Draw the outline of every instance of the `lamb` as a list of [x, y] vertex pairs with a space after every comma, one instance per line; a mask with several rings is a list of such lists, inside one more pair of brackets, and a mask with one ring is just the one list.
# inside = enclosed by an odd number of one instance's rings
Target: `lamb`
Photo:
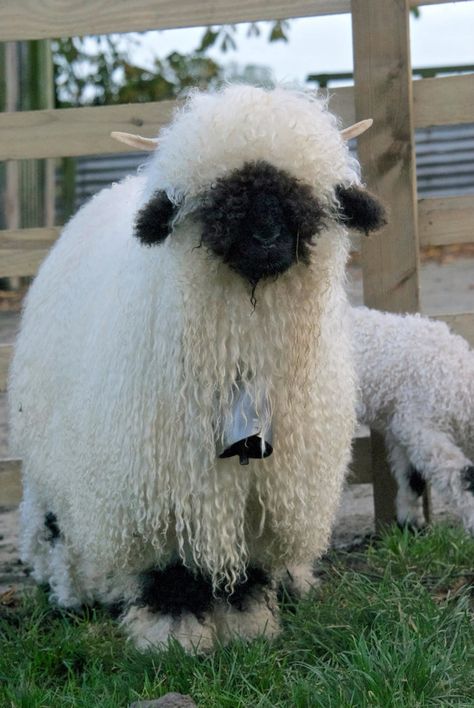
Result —
[[[189, 650], [205, 651], [234, 637], [274, 636], [279, 628], [274, 578], [288, 562], [308, 562], [326, 548], [348, 461], [355, 420], [355, 383], [346, 318], [344, 271], [348, 250], [347, 225], [368, 232], [384, 224], [383, 207], [359, 185], [358, 166], [347, 150], [347, 139], [368, 127], [370, 120], [340, 132], [336, 120], [318, 97], [282, 89], [265, 90], [247, 86], [231, 86], [213, 94], [193, 93], [156, 140], [120, 134], [116, 137], [154, 152], [143, 171], [99, 193], [68, 223], [29, 291], [13, 361], [9, 389], [13, 449], [23, 460], [22, 559], [33, 566], [34, 578], [51, 586], [53, 600], [68, 608], [95, 601], [119, 608], [124, 628], [139, 649], [166, 645], [173, 638]], [[232, 446], [222, 449], [229, 422], [248, 431]]]
[[358, 421], [384, 434], [391, 471], [399, 486], [396, 502], [397, 519], [400, 524], [419, 527], [422, 522], [419, 498], [427, 481], [456, 508], [467, 530], [474, 534], [474, 353], [463, 338], [452, 333], [445, 323], [434, 321], [419, 315], [397, 315], [357, 306], [351, 310], [356, 369], [359, 381]]

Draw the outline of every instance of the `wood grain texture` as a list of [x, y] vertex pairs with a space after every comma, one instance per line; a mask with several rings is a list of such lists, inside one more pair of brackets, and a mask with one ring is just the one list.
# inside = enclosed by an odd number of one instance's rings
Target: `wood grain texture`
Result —
[[[419, 266], [413, 108], [409, 32], [409, 0], [352, 0], [352, 14], [356, 120], [371, 117], [374, 121], [373, 127], [358, 140], [358, 152], [364, 179], [371, 190], [380, 196], [392, 214], [388, 224], [382, 231], [361, 242], [364, 297], [365, 304], [378, 309], [396, 312], [419, 310]], [[389, 471], [383, 437], [371, 430], [371, 460], [373, 480], [375, 521], [376, 529], [380, 530], [395, 520], [395, 505], [396, 485]]]
[[0, 507], [11, 507], [16, 506], [20, 503], [22, 496], [21, 465], [21, 461], [16, 459], [0, 459]]
[[23, 276], [30, 276], [35, 274], [61, 231], [59, 227], [50, 228], [36, 228], [0, 231], [0, 277]]
[[415, 127], [426, 127], [434, 125], [449, 125], [474, 123], [474, 73], [464, 75], [422, 79], [413, 81], [413, 89], [414, 101], [413, 114]]
[[474, 243], [474, 198], [470, 195], [458, 197], [426, 198], [418, 201], [418, 216], [419, 238], [421, 246], [433, 246], [468, 243]]
[[466, 313], [462, 313], [442, 315], [438, 315], [436, 316], [430, 315], [432, 318], [446, 322], [453, 332], [460, 335], [465, 338], [474, 350], [474, 312], [468, 312]]
[[170, 121], [175, 104], [174, 100], [142, 104], [127, 104], [115, 106], [89, 107], [70, 109], [44, 110], [0, 114], [0, 160], [31, 158], [65, 157], [92, 154], [126, 152], [132, 149], [111, 138], [109, 133], [113, 130], [142, 134], [149, 138], [155, 136], [160, 128]]
[[[0, 41], [35, 39], [117, 32], [129, 32], [254, 21], [346, 13], [351, 11], [350, 0], [270, 0], [241, 0], [237, 3], [233, 0], [183, 0], [176, 2], [170, 0], [135, 0], [131, 2], [124, 0], [80, 0], [2, 0], [0, 7]], [[427, 5], [440, 3], [445, 0], [411, 0], [411, 5]]]
[[350, 0], [260, 0], [198, 0], [135, 0], [131, 3], [127, 0], [80, 0], [2, 0], [0, 7], [0, 41], [47, 38], [118, 32], [128, 32], [233, 23], [339, 13], [350, 11]]
[[[0, 160], [60, 157], [128, 152], [131, 148], [110, 138], [110, 131], [115, 130], [142, 134], [147, 137], [154, 137], [163, 125], [170, 121], [175, 105], [174, 101], [151, 102], [152, 103], [50, 110], [27, 111], [0, 114]], [[450, 124], [474, 121], [474, 109], [471, 105], [474, 99], [474, 75], [427, 79], [412, 82], [415, 101], [413, 116], [415, 127], [423, 127], [435, 124]], [[354, 87], [340, 87], [329, 90], [331, 110], [340, 116], [344, 127], [355, 123]], [[378, 128], [377, 122], [368, 134], [369, 138]]]
[[367, 437], [358, 437], [353, 440], [353, 453], [348, 478], [348, 484], [368, 483], [372, 483], [373, 479], [372, 475], [370, 437], [366, 436]]
[[364, 301], [368, 306], [390, 311], [415, 311], [419, 309], [417, 211], [414, 143], [413, 138], [412, 91], [409, 37], [409, 16], [407, 0], [378, 0], [377, 4], [369, 0], [353, 0], [353, 30], [356, 120], [372, 116], [374, 126], [359, 139], [358, 150], [363, 176], [368, 185], [387, 205], [392, 216], [382, 232], [362, 241], [362, 261], [364, 284]]
[[5, 392], [7, 385], [8, 370], [10, 362], [13, 352], [13, 345], [0, 345], [0, 393]]

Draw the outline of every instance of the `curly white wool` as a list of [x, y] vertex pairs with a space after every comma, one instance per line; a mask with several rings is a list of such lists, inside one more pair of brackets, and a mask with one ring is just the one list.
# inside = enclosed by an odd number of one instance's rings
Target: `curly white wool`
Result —
[[[160, 188], [176, 201], [191, 198], [218, 177], [249, 160], [266, 159], [313, 186], [322, 201], [334, 205], [334, 185], [358, 182], [357, 168], [340, 136], [336, 122], [320, 100], [284, 90], [265, 91], [249, 87], [231, 87], [216, 95], [195, 94], [160, 135], [159, 148], [143, 173], [100, 192], [69, 222], [29, 291], [11, 373], [10, 396], [13, 450], [23, 458], [26, 493], [23, 509], [23, 555], [53, 587], [60, 602], [109, 597], [135, 573], [179, 556], [211, 575], [214, 582], [232, 585], [250, 560], [270, 567], [315, 557], [326, 548], [348, 460], [354, 424], [354, 377], [345, 320], [344, 268], [349, 247], [345, 229], [334, 222], [318, 237], [309, 267], [298, 263], [276, 281], [262, 281], [257, 288], [257, 308], [251, 306], [248, 287], [241, 277], [197, 245], [200, 238], [198, 226], [189, 219], [177, 223], [171, 236], [160, 246], [146, 249], [132, 235], [137, 210]], [[242, 468], [236, 459], [216, 460], [215, 431], [229, 407], [232, 387], [240, 376], [254, 400], [266, 394], [274, 414], [274, 454]], [[61, 568], [74, 565], [74, 593], [54, 577], [55, 567], [38, 559], [46, 551], [33, 540], [44, 534], [38, 509], [56, 514], [63, 535]]]
[[452, 333], [445, 323], [434, 321], [419, 315], [395, 315], [361, 307], [351, 309], [354, 348], [359, 386], [358, 420], [385, 435], [391, 468], [398, 482], [397, 513], [400, 523], [419, 524], [419, 498], [409, 485], [411, 465], [446, 498], [454, 504], [467, 529], [474, 533], [474, 495], [468, 488], [465, 477], [466, 471], [474, 465], [474, 353], [463, 338]]

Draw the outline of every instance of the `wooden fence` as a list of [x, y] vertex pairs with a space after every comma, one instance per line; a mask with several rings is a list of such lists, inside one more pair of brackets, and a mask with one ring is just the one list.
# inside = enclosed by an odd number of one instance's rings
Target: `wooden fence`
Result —
[[[443, 0], [260, 0], [206, 0], [196, 1], [140, 0], [128, 4], [117, 0], [53, 0], [3, 0], [0, 6], [0, 42], [104, 33], [172, 28], [352, 12], [355, 86], [332, 90], [331, 107], [348, 125], [366, 117], [374, 117], [374, 127], [359, 140], [359, 154], [366, 183], [389, 205], [393, 218], [382, 236], [362, 241], [364, 297], [367, 306], [393, 311], [419, 311], [419, 245], [445, 245], [474, 240], [474, 202], [470, 196], [416, 199], [414, 127], [474, 123], [474, 74], [412, 81], [409, 39], [409, 6], [436, 4]], [[0, 159], [5, 161], [125, 152], [130, 148], [109, 138], [110, 129], [153, 135], [172, 117], [173, 101], [155, 103], [54, 110], [39, 110], [0, 114]], [[58, 234], [58, 227], [0, 230], [0, 276], [33, 276]], [[387, 471], [382, 441], [374, 435], [356, 442], [352, 482], [373, 482], [377, 525], [381, 525], [393, 518], [394, 484]], [[17, 504], [21, 493], [20, 460], [0, 460], [0, 505]], [[441, 317], [474, 345], [474, 313], [455, 313]], [[5, 390], [12, 346], [0, 346], [0, 390]]]

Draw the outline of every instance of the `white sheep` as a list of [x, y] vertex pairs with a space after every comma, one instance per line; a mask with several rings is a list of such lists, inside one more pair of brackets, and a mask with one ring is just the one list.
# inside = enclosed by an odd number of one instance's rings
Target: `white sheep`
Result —
[[420, 497], [426, 481], [456, 508], [467, 530], [474, 534], [474, 353], [463, 338], [452, 333], [445, 323], [434, 321], [419, 315], [397, 315], [359, 307], [351, 309], [356, 370], [359, 381], [358, 421], [384, 434], [391, 470], [398, 484], [396, 506], [398, 523], [418, 527], [421, 522]]
[[[57, 602], [68, 607], [95, 601], [124, 605], [123, 623], [139, 648], [161, 644], [173, 637], [188, 648], [207, 649], [237, 633], [248, 638], [278, 631], [275, 591], [271, 576], [287, 563], [311, 560], [326, 548], [348, 461], [354, 425], [355, 384], [345, 313], [344, 270], [348, 249], [346, 224], [368, 231], [383, 224], [383, 209], [358, 186], [358, 165], [349, 155], [346, 139], [366, 129], [368, 121], [339, 133], [337, 122], [321, 100], [304, 93], [235, 86], [214, 94], [193, 94], [160, 135], [157, 149], [144, 172], [100, 192], [70, 221], [42, 267], [28, 295], [12, 367], [9, 393], [14, 452], [23, 458], [22, 558], [33, 566], [35, 579], [49, 582]], [[241, 392], [254, 407], [255, 423], [262, 438], [273, 425], [273, 455], [241, 467], [238, 457], [220, 459], [216, 452]], [[155, 147], [156, 141], [121, 135], [137, 147]], [[261, 445], [249, 454], [258, 458], [269, 452]]]

